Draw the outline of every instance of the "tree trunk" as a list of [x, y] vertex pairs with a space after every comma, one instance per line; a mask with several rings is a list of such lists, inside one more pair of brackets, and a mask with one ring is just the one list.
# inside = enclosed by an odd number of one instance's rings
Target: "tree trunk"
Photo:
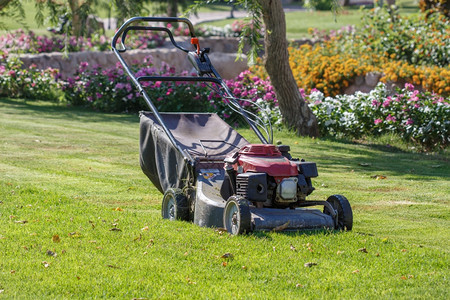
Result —
[[264, 40], [265, 44], [265, 54], [264, 63], [272, 84], [276, 93], [280, 110], [283, 117], [283, 122], [290, 128], [296, 130], [298, 134], [306, 136], [318, 136], [319, 132], [316, 118], [301, 95], [299, 91], [291, 69], [289, 63], [288, 43], [286, 37], [286, 25], [285, 16], [281, 1], [277, 0], [258, 0], [262, 8], [264, 25], [266, 32]]
[[83, 32], [83, 24], [81, 16], [79, 14], [79, 9], [80, 7], [79, 0], [68, 0], [69, 4], [72, 14], [72, 34], [77, 37], [82, 36]]
[[168, 0], [167, 7], [167, 13], [168, 17], [177, 17], [178, 11], [178, 1], [176, 0]]

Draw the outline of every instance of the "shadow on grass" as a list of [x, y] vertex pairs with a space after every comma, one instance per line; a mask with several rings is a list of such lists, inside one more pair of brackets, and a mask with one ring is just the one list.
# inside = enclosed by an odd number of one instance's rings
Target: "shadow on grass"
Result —
[[270, 234], [274, 234], [274, 233], [282, 235], [294, 237], [303, 236], [312, 236], [321, 235], [325, 236], [344, 233], [343, 232], [345, 231], [337, 230], [332, 230], [324, 228], [322, 229], [310, 229], [291, 231], [276, 231], [278, 232], [270, 231], [255, 231], [250, 234], [250, 236], [261, 239], [273, 240]]
[[106, 122], [114, 120], [126, 123], [138, 123], [139, 121], [138, 114], [114, 113], [103, 113], [94, 111], [88, 108], [72, 106], [68, 106], [62, 103], [46, 101], [35, 101], [23, 99], [18, 99], [0, 98], [0, 103], [4, 103], [17, 109], [17, 114], [18, 116], [22, 115], [37, 116], [53, 119], [85, 121], [94, 122]]
[[[450, 178], [450, 164], [447, 156], [439, 154], [435, 155], [407, 152], [397, 147], [371, 143], [367, 144], [357, 143], [349, 140], [325, 137], [307, 144], [307, 152], [312, 154], [310, 158], [308, 154], [303, 157], [308, 161], [315, 161], [319, 169], [331, 169], [343, 172], [353, 171], [363, 173], [380, 174], [387, 172], [399, 176], [407, 174], [413, 179], [434, 180], [433, 177]], [[20, 118], [23, 114], [59, 120], [74, 120], [82, 122], [116, 122], [134, 124], [139, 124], [138, 114], [99, 113], [87, 108], [77, 107], [69, 107], [59, 103], [53, 102], [35, 101], [0, 98], [0, 102], [17, 109], [10, 112]], [[314, 154], [320, 152], [320, 157]], [[296, 135], [292, 133], [292, 139]]]
[[310, 144], [312, 154], [317, 151], [321, 153], [321, 155], [317, 162], [319, 168], [328, 168], [337, 170], [341, 169], [343, 173], [351, 170], [358, 172], [378, 174], [385, 172], [389, 172], [393, 175], [411, 175], [412, 177], [435, 177], [450, 178], [450, 164], [448, 158], [445, 154], [433, 154], [410, 152], [404, 150], [398, 147], [373, 143], [359, 143], [349, 140], [326, 137], [320, 139], [321, 143]]

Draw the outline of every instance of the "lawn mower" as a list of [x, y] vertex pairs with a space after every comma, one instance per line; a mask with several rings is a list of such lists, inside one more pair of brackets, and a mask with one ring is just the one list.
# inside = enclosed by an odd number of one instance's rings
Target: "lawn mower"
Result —
[[[325, 201], [305, 200], [314, 190], [311, 179], [318, 176], [316, 163], [290, 157], [290, 146], [273, 144], [273, 134], [270, 120], [244, 108], [240, 103], [247, 100], [235, 98], [208, 58], [209, 49], [200, 47], [191, 22], [186, 18], [136, 17], [128, 20], [118, 29], [112, 41], [112, 50], [151, 110], [140, 112], [140, 165], [145, 174], [163, 195], [161, 212], [164, 219], [189, 221], [201, 226], [223, 228], [231, 234], [235, 235], [257, 231], [294, 231], [306, 229], [328, 229], [351, 230], [353, 221], [352, 210], [348, 200], [343, 195], [332, 195]], [[242, 117], [260, 140], [260, 144], [251, 144], [215, 113], [182, 112], [178, 113], [160, 113], [148, 95], [142, 83], [147, 81], [192, 82], [203, 82], [225, 99], [231, 109]], [[127, 50], [126, 39], [129, 31], [148, 31], [165, 32], [174, 47], [185, 53], [196, 72], [191, 76], [138, 76], [131, 70], [122, 56]], [[189, 50], [175, 40], [172, 32], [167, 24], [181, 23], [189, 29], [193, 49]], [[308, 208], [312, 206], [322, 206], [323, 210]], [[253, 106], [258, 104], [250, 101]]]

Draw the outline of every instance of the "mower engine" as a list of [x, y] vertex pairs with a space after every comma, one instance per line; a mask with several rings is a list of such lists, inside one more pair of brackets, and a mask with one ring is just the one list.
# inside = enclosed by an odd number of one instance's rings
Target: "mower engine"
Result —
[[228, 156], [225, 160], [225, 168], [231, 184], [232, 193], [242, 197], [253, 203], [257, 207], [271, 207], [284, 208], [289, 207], [294, 208], [299, 206], [314, 189], [311, 182], [311, 178], [318, 176], [317, 168], [315, 163], [292, 158], [289, 153], [290, 147], [285, 145], [277, 146], [269, 144], [251, 144], [243, 147], [238, 151]]

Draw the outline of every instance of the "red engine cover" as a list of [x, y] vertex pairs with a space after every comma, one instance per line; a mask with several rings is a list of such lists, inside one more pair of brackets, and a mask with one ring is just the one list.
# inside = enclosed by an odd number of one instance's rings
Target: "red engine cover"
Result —
[[281, 153], [275, 145], [265, 144], [251, 144], [243, 147], [239, 152], [238, 163], [233, 167], [237, 170], [238, 166], [242, 167], [244, 172], [250, 172], [265, 173], [276, 178], [281, 177], [288, 177], [297, 176], [298, 174], [297, 164], [290, 161], [285, 157]]

